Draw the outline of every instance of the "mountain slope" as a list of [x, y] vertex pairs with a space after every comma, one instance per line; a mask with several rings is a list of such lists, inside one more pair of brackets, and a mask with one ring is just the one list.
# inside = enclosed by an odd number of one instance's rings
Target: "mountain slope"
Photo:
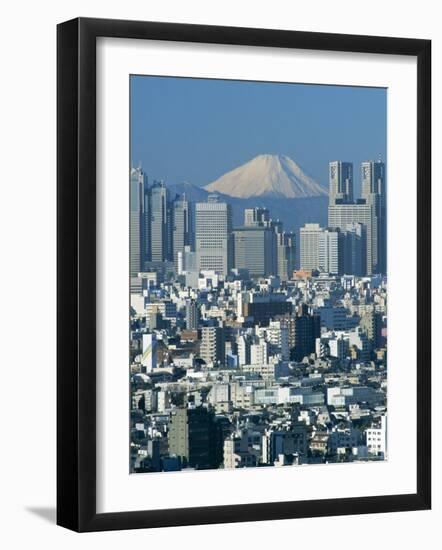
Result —
[[328, 195], [326, 189], [304, 173], [302, 169], [289, 157], [282, 155], [260, 155], [245, 164], [225, 174], [218, 179], [204, 187], [206, 191], [219, 193], [230, 196], [244, 199], [254, 197], [291, 198], [302, 198]]

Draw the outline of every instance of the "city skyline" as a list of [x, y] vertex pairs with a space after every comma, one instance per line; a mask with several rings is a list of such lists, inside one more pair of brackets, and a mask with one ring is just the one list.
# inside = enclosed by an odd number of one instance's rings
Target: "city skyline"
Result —
[[[162, 181], [150, 180], [141, 167], [131, 168], [131, 276], [135, 277], [148, 263], [150, 268], [159, 262], [172, 262], [178, 275], [185, 269], [186, 256], [195, 255], [195, 269], [200, 271], [212, 269], [226, 277], [232, 268], [247, 269], [252, 277], [274, 275], [288, 279], [295, 268], [320, 270], [340, 274], [351, 272], [360, 276], [386, 272], [387, 259], [386, 244], [386, 164], [378, 160], [362, 162], [360, 168], [362, 184], [361, 196], [355, 196], [353, 162], [329, 161], [328, 222], [322, 226], [316, 222], [308, 223], [294, 232], [284, 226], [284, 220], [271, 217], [268, 207], [248, 207], [244, 209], [244, 222], [234, 224], [229, 196], [221, 196], [216, 192], [208, 193], [205, 200], [190, 201], [185, 193], [175, 195]], [[289, 240], [292, 251], [287, 253], [290, 258], [290, 264], [283, 275], [280, 266], [288, 259], [277, 256], [286, 250]]]
[[[207, 185], [225, 173], [261, 154], [284, 154], [294, 159], [308, 174], [326, 188], [328, 184], [327, 162], [332, 158], [338, 158], [358, 164], [367, 160], [386, 159], [386, 90], [381, 88], [366, 88], [287, 83], [273, 83], [147, 76], [131, 76], [131, 160], [133, 167], [141, 163], [149, 173], [169, 185], [188, 181], [200, 187]], [[355, 175], [355, 192], [360, 193], [361, 179], [358, 171]]]

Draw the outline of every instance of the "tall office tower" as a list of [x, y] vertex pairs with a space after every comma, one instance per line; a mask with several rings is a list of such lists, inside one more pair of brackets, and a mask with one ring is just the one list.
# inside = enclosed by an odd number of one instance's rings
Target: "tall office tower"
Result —
[[197, 257], [197, 267], [199, 271], [204, 270], [213, 270], [218, 273], [223, 275], [227, 275], [232, 266], [232, 258], [233, 254], [232, 245], [232, 218], [230, 205], [224, 202], [219, 202], [217, 195], [209, 195], [207, 202], [201, 203], [196, 203], [195, 228], [195, 245]]
[[387, 197], [386, 190], [385, 165], [382, 161], [366, 161], [361, 164], [362, 197], [374, 209], [377, 222], [374, 232], [376, 232], [375, 239], [377, 244], [373, 254], [374, 257], [375, 271], [379, 273], [386, 273], [387, 263], [387, 233], [386, 204]]
[[197, 330], [199, 322], [199, 312], [197, 304], [194, 300], [187, 300], [186, 303], [186, 330]]
[[207, 365], [213, 364], [218, 362], [223, 364], [225, 359], [225, 350], [224, 331], [222, 326], [206, 326], [202, 328], [202, 337], [200, 349], [200, 355]]
[[346, 226], [343, 235], [344, 235], [343, 244], [343, 272], [346, 274], [350, 274], [358, 276], [364, 276], [364, 269], [363, 271], [364, 260], [365, 226], [359, 223], [351, 223]]
[[376, 246], [375, 236], [372, 230], [377, 221], [373, 208], [362, 199], [354, 204], [344, 204], [330, 205], [328, 209], [328, 226], [334, 228], [338, 228], [344, 231], [349, 224], [358, 223], [364, 225], [362, 235], [363, 240], [362, 244], [364, 253], [363, 256], [363, 266], [362, 270], [364, 275], [371, 275], [374, 271], [375, 266], [373, 258], [373, 250]]
[[318, 235], [318, 267], [320, 271], [332, 274], [341, 274], [343, 271], [343, 233], [338, 229], [325, 229]]
[[353, 203], [353, 164], [348, 162], [334, 161], [329, 163], [329, 204], [332, 205], [340, 203]]
[[[173, 217], [174, 213], [173, 202], [169, 201], [169, 196], [166, 203], [167, 208], [166, 209], [166, 260], [174, 262], [173, 239], [173, 230], [174, 232]], [[176, 263], [174, 263], [174, 267], [176, 270]]]
[[150, 210], [150, 240], [151, 256], [150, 260], [153, 262], [162, 262], [169, 259], [169, 252], [168, 248], [169, 242], [169, 228], [168, 224], [169, 196], [168, 191], [163, 182], [156, 182], [149, 188]]
[[266, 208], [256, 207], [254, 208], [248, 208], [244, 210], [244, 226], [267, 226], [270, 220], [269, 210]]
[[277, 274], [283, 281], [290, 279], [295, 269], [296, 255], [296, 241], [295, 234], [290, 232], [286, 232], [282, 232], [276, 233], [277, 264]]
[[143, 237], [145, 216], [144, 203], [144, 194], [147, 183], [147, 179], [141, 168], [132, 168], [130, 175], [130, 277], [136, 277], [139, 272], [143, 271], [143, 255], [144, 235]]
[[307, 223], [300, 230], [300, 268], [304, 270], [317, 270], [319, 266], [319, 237], [324, 230], [317, 224]]
[[223, 439], [221, 426], [217, 421], [214, 411], [205, 407], [200, 406], [193, 408], [177, 408], [171, 412], [169, 427], [168, 441], [169, 445], [169, 455], [181, 458], [184, 467], [188, 467], [199, 469], [218, 468], [222, 461]]
[[269, 228], [258, 226], [247, 226], [233, 230], [234, 242], [234, 264], [235, 268], [248, 270], [250, 276], [253, 278], [272, 275], [276, 274], [276, 234]]
[[310, 314], [307, 307], [303, 305], [295, 318], [295, 345], [292, 351], [293, 359], [296, 361], [302, 361], [302, 359], [315, 351], [316, 338], [320, 338], [320, 316], [316, 314]]
[[177, 272], [178, 270], [178, 255], [180, 251], [183, 255], [186, 246], [192, 246], [192, 227], [191, 208], [189, 203], [184, 196], [176, 198], [173, 204], [173, 221], [172, 225], [173, 231], [172, 239], [173, 245], [173, 259]]

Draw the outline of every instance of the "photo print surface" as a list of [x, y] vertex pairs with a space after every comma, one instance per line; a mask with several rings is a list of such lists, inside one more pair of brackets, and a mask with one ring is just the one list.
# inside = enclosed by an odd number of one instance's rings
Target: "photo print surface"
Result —
[[271, 467], [375, 461], [388, 459], [387, 434], [387, 90], [382, 88], [134, 75], [130, 76], [130, 163], [128, 179], [130, 198], [129, 318], [130, 436], [130, 473]]

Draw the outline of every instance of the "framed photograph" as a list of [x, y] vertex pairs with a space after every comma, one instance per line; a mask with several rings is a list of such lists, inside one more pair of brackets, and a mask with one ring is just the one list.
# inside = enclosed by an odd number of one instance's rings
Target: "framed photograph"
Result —
[[58, 424], [57, 523], [78, 532], [429, 509], [431, 504], [430, 387], [430, 227], [431, 45], [429, 40], [81, 18], [58, 25]]

